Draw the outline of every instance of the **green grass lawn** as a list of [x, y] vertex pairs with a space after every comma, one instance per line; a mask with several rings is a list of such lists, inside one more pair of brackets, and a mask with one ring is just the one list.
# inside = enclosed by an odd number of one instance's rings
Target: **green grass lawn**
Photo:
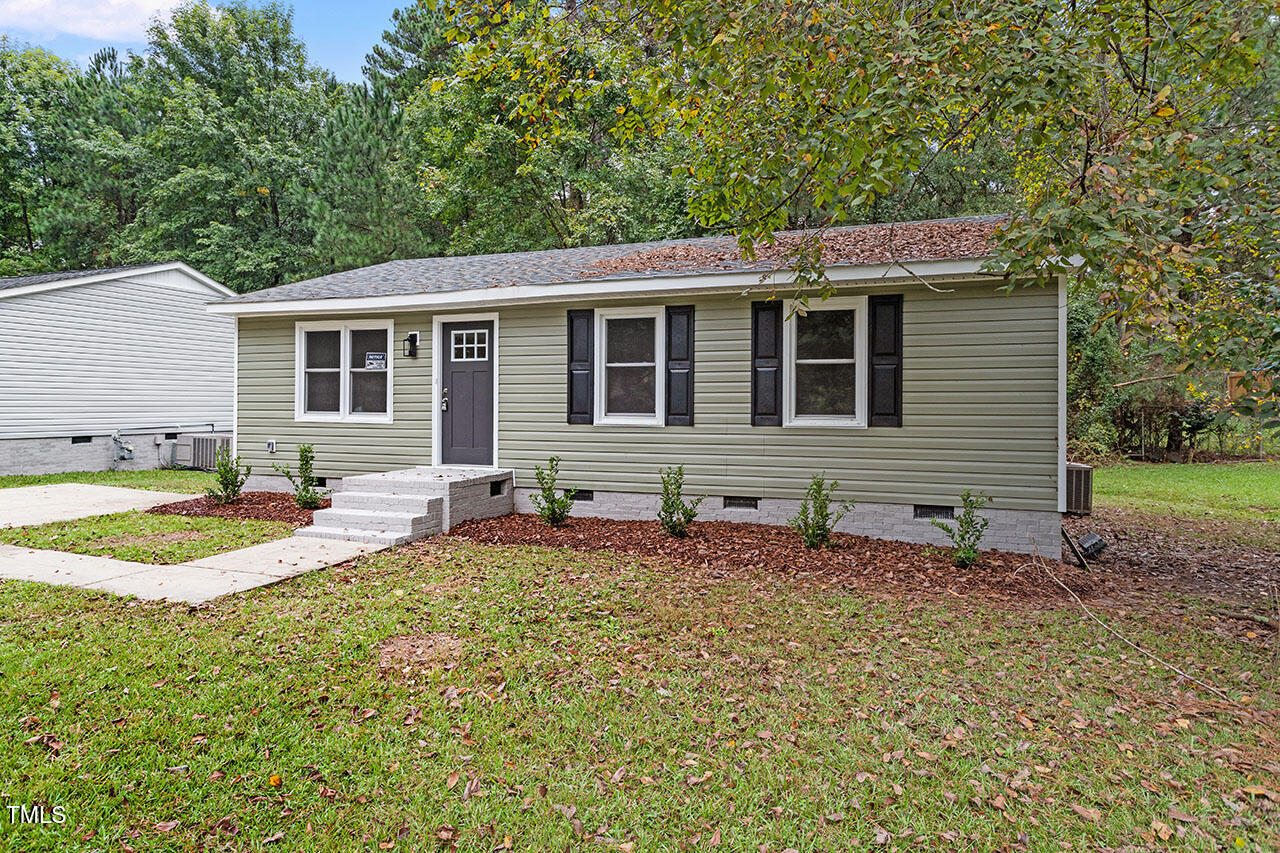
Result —
[[83, 483], [185, 493], [201, 493], [215, 484], [214, 476], [211, 472], [172, 469], [164, 470], [82, 472], [34, 475], [0, 475], [0, 488], [59, 484], [64, 483]]
[[[498, 850], [755, 850], [942, 849], [1093, 849], [1139, 845], [1266, 850], [1280, 843], [1277, 815], [1276, 676], [1266, 648], [1203, 633], [1192, 619], [1127, 612], [1111, 617], [1117, 627], [1230, 693], [1233, 703], [1193, 700], [1169, 672], [1111, 638], [1076, 610], [987, 605], [963, 597], [892, 597], [774, 577], [704, 572], [602, 554], [487, 547], [445, 539], [372, 556], [193, 610], [38, 584], [0, 583], [0, 775], [7, 804], [33, 802], [65, 808], [67, 824], [25, 828], [0, 821], [0, 847], [29, 851], [104, 850]], [[389, 636], [435, 632], [458, 640], [434, 665], [381, 674], [378, 647]]]
[[0, 528], [0, 543], [111, 557], [125, 560], [155, 564], [176, 564], [285, 537], [293, 534], [293, 526], [282, 522], [153, 514], [132, 511], [26, 527]]
[[1230, 520], [1280, 522], [1280, 462], [1248, 462], [1225, 464], [1128, 464], [1100, 468], [1095, 473], [1095, 501], [1102, 506], [1113, 506], [1142, 512], [1189, 517], [1208, 517]]

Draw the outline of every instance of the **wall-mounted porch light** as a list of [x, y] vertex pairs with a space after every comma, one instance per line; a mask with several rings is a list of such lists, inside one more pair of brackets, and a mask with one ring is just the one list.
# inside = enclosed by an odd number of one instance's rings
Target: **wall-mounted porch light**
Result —
[[419, 332], [409, 332], [406, 337], [402, 342], [403, 346], [402, 352], [405, 357], [416, 358], [418, 354]]

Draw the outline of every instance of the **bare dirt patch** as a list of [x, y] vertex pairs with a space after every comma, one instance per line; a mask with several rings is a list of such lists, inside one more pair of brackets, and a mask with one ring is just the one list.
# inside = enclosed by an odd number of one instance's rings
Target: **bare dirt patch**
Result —
[[1064, 523], [1075, 537], [1092, 530], [1108, 542], [1107, 548], [1090, 563], [1096, 572], [1119, 590], [1124, 586], [1135, 592], [1184, 592], [1223, 601], [1255, 603], [1266, 599], [1272, 589], [1280, 586], [1280, 526], [1264, 522], [1246, 522], [1137, 513], [1104, 507], [1091, 516], [1068, 518]]
[[456, 664], [462, 641], [457, 637], [447, 633], [437, 632], [398, 635], [387, 638], [379, 645], [378, 660], [379, 673], [384, 676], [409, 675], [443, 669], [452, 669]]
[[[503, 517], [467, 522], [452, 529], [450, 535], [486, 544], [561, 547], [587, 551], [604, 549], [627, 555], [662, 558], [678, 565], [727, 571], [761, 570], [799, 579], [903, 592], [920, 591], [963, 594], [976, 593], [1022, 600], [1047, 600], [1057, 604], [1069, 596], [1025, 556], [987, 550], [978, 564], [963, 571], [952, 566], [944, 549], [837, 533], [828, 548], [814, 550], [805, 548], [794, 531], [780, 526], [731, 522], [696, 522], [686, 539], [668, 537], [655, 522], [614, 520], [598, 518], [571, 518], [563, 527], [551, 528], [534, 515], [512, 515]], [[1077, 568], [1050, 561], [1053, 572], [1076, 593], [1087, 598], [1095, 587], [1097, 578]]]
[[[304, 510], [297, 507], [291, 494], [277, 492], [253, 491], [243, 493], [237, 502], [229, 504], [220, 504], [207, 496], [153, 507], [146, 511], [153, 514], [199, 517], [216, 517], [286, 522], [299, 527], [312, 525], [313, 510]], [[328, 508], [331, 501], [325, 500], [320, 508]]]

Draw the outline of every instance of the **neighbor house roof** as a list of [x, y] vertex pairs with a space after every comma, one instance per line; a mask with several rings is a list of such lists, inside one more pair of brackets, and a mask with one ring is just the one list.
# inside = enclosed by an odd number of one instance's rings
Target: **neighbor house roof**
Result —
[[171, 270], [179, 270], [195, 281], [207, 287], [221, 297], [234, 295], [232, 291], [180, 261], [137, 264], [103, 268], [52, 272], [0, 278], [0, 298], [12, 297], [31, 292], [55, 289]]
[[66, 281], [88, 277], [94, 277], [122, 273], [156, 266], [152, 264], [136, 264], [107, 268], [78, 270], [44, 273], [0, 278], [0, 290]]
[[786, 267], [786, 254], [807, 236], [820, 233], [823, 244], [823, 259], [829, 268], [873, 264], [985, 258], [991, 254], [991, 236], [1007, 216], [981, 216], [902, 223], [829, 228], [818, 232], [782, 232], [771, 246], [759, 246], [755, 259], [744, 258], [733, 236], [725, 236], [500, 254], [397, 260], [249, 293], [220, 302], [228, 313], [238, 313], [235, 305], [337, 299], [363, 299], [518, 287], [564, 285], [594, 281], [627, 280], [737, 272], [766, 273]]

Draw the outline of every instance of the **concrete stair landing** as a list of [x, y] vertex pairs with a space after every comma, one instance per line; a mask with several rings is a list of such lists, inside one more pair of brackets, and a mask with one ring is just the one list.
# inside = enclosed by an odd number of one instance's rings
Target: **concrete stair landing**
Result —
[[391, 545], [402, 544], [437, 533], [446, 532], [454, 525], [466, 520], [504, 515], [514, 511], [513, 471], [493, 468], [434, 468], [426, 466], [381, 473], [343, 478], [340, 490], [333, 494], [331, 508], [315, 512], [312, 526], [296, 531], [297, 536]]

